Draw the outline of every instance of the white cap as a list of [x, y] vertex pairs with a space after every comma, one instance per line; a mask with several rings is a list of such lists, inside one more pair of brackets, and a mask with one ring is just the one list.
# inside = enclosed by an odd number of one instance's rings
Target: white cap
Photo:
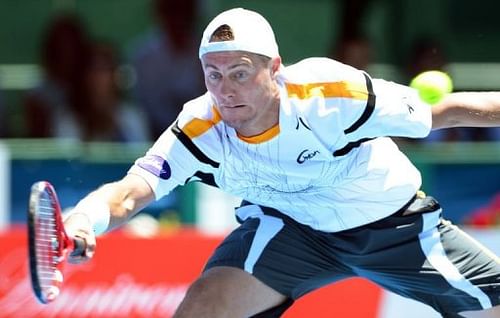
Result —
[[[244, 51], [258, 54], [273, 58], [279, 56], [278, 46], [272, 28], [266, 19], [261, 15], [253, 11], [240, 8], [236, 8], [222, 12], [210, 22], [204, 31], [199, 50], [199, 56], [200, 60], [204, 54], [212, 52], [233, 51]], [[234, 40], [217, 42], [210, 42], [213, 32], [223, 25], [228, 25], [231, 29], [234, 36]]]

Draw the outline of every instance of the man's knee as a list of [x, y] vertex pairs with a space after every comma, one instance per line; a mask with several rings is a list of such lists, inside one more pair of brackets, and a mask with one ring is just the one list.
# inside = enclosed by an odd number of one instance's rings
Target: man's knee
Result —
[[212, 283], [208, 280], [202, 277], [200, 277], [190, 285], [186, 293], [185, 298], [195, 298], [198, 300], [202, 300], [206, 298], [210, 298], [212, 293], [213, 293], [214, 289], [213, 283]]
[[190, 286], [184, 299], [178, 309], [175, 317], [248, 317], [254, 314], [282, 304], [287, 298], [261, 282], [256, 278], [240, 269], [227, 267], [211, 268]]
[[214, 285], [212, 281], [203, 277], [198, 278], [188, 289], [186, 294], [175, 314], [174, 317], [195, 317], [196, 315], [200, 315], [204, 317], [217, 317], [217, 307], [222, 308], [224, 302], [223, 295], [217, 296], [218, 289]]

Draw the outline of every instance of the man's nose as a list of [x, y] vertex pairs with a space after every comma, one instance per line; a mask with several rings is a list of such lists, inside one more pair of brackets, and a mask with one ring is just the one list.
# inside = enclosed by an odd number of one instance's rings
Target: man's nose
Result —
[[230, 98], [234, 97], [235, 94], [233, 85], [232, 84], [229, 79], [223, 79], [220, 86], [220, 94], [225, 98]]

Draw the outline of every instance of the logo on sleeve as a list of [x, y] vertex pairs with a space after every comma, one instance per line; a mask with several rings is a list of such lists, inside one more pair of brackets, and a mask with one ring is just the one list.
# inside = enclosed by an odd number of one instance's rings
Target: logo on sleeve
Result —
[[140, 159], [139, 158], [137, 165], [156, 176], [164, 180], [168, 180], [171, 176], [171, 170], [170, 166], [166, 160], [160, 156], [156, 155], [148, 155]]
[[404, 98], [403, 96], [403, 101], [406, 105], [408, 109], [408, 111], [411, 115], [414, 111], [414, 108], [409, 101], [409, 98], [405, 96]]
[[306, 149], [299, 154], [296, 160], [298, 162], [296, 163], [302, 164], [306, 161], [311, 159], [315, 157], [320, 152], [317, 150], [311, 151], [307, 149]]

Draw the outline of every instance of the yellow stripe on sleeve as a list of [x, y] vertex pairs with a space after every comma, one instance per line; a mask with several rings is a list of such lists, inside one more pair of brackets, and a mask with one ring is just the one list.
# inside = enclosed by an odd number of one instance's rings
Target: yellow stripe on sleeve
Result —
[[298, 84], [286, 83], [289, 98], [308, 99], [317, 96], [322, 96], [326, 98], [351, 98], [361, 100], [368, 100], [368, 92], [365, 83], [339, 81], [341, 82], [314, 83], [306, 84]]
[[211, 120], [207, 120], [196, 118], [190, 120], [183, 128], [182, 126], [182, 131], [191, 139], [192, 139], [201, 135], [207, 131], [215, 125], [221, 120], [220, 115], [215, 106], [211, 109], [213, 110], [213, 115]]

